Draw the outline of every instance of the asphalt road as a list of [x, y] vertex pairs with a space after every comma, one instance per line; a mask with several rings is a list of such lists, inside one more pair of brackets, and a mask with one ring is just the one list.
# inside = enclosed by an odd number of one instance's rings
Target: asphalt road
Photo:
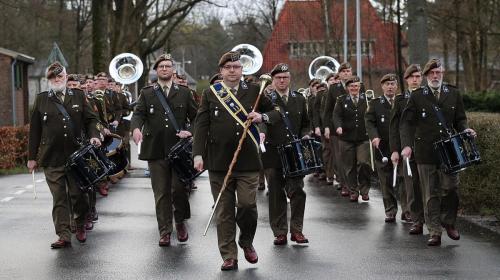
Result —
[[[254, 265], [246, 262], [240, 249], [238, 271], [220, 272], [222, 260], [218, 252], [215, 228], [212, 224], [206, 237], [202, 236], [213, 203], [206, 173], [197, 180], [198, 189], [191, 194], [192, 218], [188, 221], [189, 241], [183, 244], [178, 243], [174, 233], [172, 247], [158, 248], [158, 235], [154, 207], [154, 201], [149, 179], [144, 177], [142, 169], [135, 169], [131, 175], [112, 186], [109, 197], [98, 199], [99, 219], [85, 244], [79, 244], [74, 237], [72, 247], [64, 250], [50, 250], [50, 243], [56, 240], [51, 217], [51, 196], [40, 172], [35, 175], [38, 198], [34, 200], [31, 175], [20, 175], [0, 177], [0, 279], [7, 279], [368, 279], [500, 279], [500, 241], [475, 230], [464, 230], [460, 241], [453, 241], [444, 234], [442, 247], [430, 248], [426, 246], [427, 235], [411, 236], [406, 233], [410, 227], [399, 220], [394, 224], [385, 224], [381, 195], [378, 190], [372, 190], [370, 202], [351, 203], [343, 197], [331, 186], [324, 185], [309, 177], [305, 178], [307, 197], [304, 232], [311, 242], [307, 245], [296, 245], [290, 241], [287, 246], [277, 247], [272, 244], [273, 236], [269, 226], [267, 197], [264, 190], [258, 193], [259, 220], [254, 246], [259, 255], [259, 262]], [[134, 166], [145, 167], [144, 163], [135, 161]]]

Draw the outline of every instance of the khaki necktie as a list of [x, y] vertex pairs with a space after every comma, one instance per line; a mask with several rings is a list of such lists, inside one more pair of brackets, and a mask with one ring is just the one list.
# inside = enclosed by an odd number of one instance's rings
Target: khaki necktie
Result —
[[438, 90], [435, 90], [434, 93], [435, 98], [436, 96], [436, 100], [439, 100], [440, 96], [440, 94]]
[[165, 97], [168, 98], [169, 91], [169, 87], [168, 86], [164, 86], [162, 87]]
[[358, 98], [357, 97], [353, 97], [353, 102], [356, 107], [358, 104]]
[[389, 103], [392, 109], [394, 106], [394, 98], [390, 97], [392, 98], [389, 98]]
[[56, 96], [62, 101], [60, 102], [64, 102], [64, 98], [65, 96], [63, 92], [56, 92]]
[[286, 105], [288, 100], [288, 96], [286, 95], [284, 95], [281, 97], [285, 105]]

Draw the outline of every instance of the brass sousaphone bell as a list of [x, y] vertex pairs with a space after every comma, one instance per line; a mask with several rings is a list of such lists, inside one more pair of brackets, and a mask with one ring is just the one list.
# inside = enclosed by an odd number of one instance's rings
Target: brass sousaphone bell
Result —
[[236, 51], [240, 53], [240, 61], [243, 67], [242, 71], [243, 75], [250, 75], [255, 73], [259, 71], [262, 66], [263, 62], [263, 57], [261, 53], [258, 48], [252, 45], [248, 44], [239, 44], [232, 49], [232, 51]]
[[338, 61], [333, 58], [329, 56], [321, 56], [316, 58], [310, 63], [308, 71], [310, 80], [314, 78], [323, 81], [325, 81], [327, 76], [332, 73], [337, 73], [340, 65]]
[[135, 55], [131, 53], [123, 53], [118, 55], [113, 58], [109, 65], [109, 72], [111, 76], [115, 81], [125, 85], [131, 84], [137, 81], [141, 76], [143, 72], [143, 64], [141, 60]]

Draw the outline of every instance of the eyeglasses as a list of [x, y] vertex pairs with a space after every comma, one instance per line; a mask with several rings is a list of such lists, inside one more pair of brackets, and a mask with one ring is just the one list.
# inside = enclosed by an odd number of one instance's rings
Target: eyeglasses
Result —
[[240, 65], [225, 65], [224, 64], [223, 69], [228, 70], [232, 70], [230, 69], [237, 70], [238, 70], [242, 68], [242, 66]]
[[156, 67], [159, 69], [168, 69], [174, 67], [171, 65], [160, 65]]

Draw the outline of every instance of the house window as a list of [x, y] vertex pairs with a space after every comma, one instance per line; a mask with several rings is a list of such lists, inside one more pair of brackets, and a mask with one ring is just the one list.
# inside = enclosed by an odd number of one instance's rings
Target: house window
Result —
[[23, 85], [23, 64], [19, 63], [16, 63], [14, 69], [14, 82], [15, 88], [21, 88]]
[[[297, 59], [298, 58], [314, 58], [325, 54], [325, 41], [303, 41], [301, 42], [289, 42], [289, 57]], [[373, 48], [374, 40], [362, 40], [361, 45], [361, 55], [373, 57]], [[340, 57], [343, 53], [343, 45], [342, 41], [331, 41], [331, 49], [335, 52], [328, 55], [335, 57]], [[352, 41], [348, 41], [348, 56], [356, 56], [356, 41], [350, 40]], [[342, 53], [337, 53], [340, 51]]]

